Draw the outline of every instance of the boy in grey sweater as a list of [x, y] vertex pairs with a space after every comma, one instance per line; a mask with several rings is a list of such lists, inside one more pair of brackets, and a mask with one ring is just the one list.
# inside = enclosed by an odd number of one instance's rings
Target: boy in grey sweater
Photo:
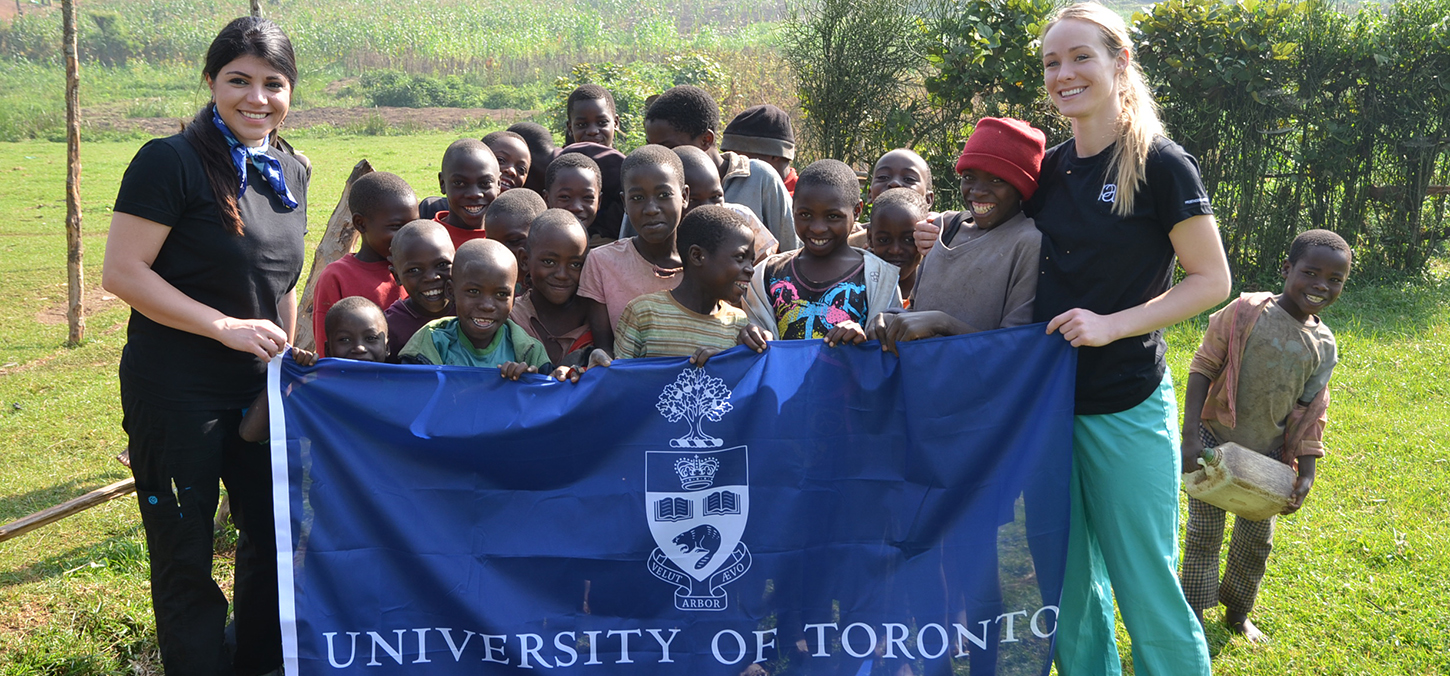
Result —
[[985, 118], [979, 121], [955, 166], [961, 178], [961, 193], [968, 210], [941, 214], [936, 223], [941, 229], [940, 237], [918, 266], [910, 312], [884, 315], [867, 332], [881, 341], [884, 350], [895, 352], [895, 342], [1030, 324], [1037, 281], [1041, 237], [1032, 220], [1022, 212], [1022, 204], [1034, 194], [1045, 148], [1044, 133], [1017, 119]]

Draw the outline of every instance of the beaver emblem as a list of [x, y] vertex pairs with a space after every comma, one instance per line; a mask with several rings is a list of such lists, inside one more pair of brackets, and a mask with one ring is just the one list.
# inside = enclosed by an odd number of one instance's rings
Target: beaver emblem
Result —
[[722, 542], [721, 533], [713, 526], [705, 524], [681, 533], [673, 539], [673, 543], [681, 547], [681, 553], [689, 553], [706, 552], [706, 554], [695, 563], [694, 568], [698, 570], [704, 568], [718, 551]]

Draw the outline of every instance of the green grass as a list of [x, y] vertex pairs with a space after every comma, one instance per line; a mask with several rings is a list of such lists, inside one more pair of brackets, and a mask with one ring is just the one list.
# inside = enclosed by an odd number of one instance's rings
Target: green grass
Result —
[[[1450, 272], [1442, 263], [1429, 283], [1399, 287], [1355, 285], [1324, 316], [1339, 339], [1342, 362], [1336, 370], [1327, 457], [1319, 463], [1317, 484], [1303, 511], [1280, 521], [1277, 544], [1255, 619], [1274, 641], [1259, 648], [1227, 635], [1211, 611], [1210, 640], [1218, 674], [1450, 674], [1450, 499], [1450, 414], [1445, 403], [1450, 392]], [[65, 293], [63, 214], [64, 145], [32, 141], [0, 144], [0, 294], [9, 300], [0, 307], [0, 365], [10, 373], [0, 376], [0, 518], [4, 523], [127, 476], [112, 457], [123, 449], [115, 372], [124, 339], [125, 309], [117, 302], [89, 318], [88, 340], [81, 347], [65, 348], [66, 325], [37, 322], [37, 313], [61, 306]], [[0, 545], [0, 675], [149, 673], [156, 658], [142, 535], [132, 499], [127, 497]], [[379, 169], [399, 173], [422, 195], [436, 192], [436, 161], [453, 134], [357, 137], [340, 134], [301, 134], [294, 141], [315, 163], [308, 215], [315, 244], [353, 163], [365, 156]], [[122, 171], [141, 141], [87, 143], [82, 150], [88, 285], [98, 282], [108, 213]], [[1205, 322], [1200, 318], [1169, 331], [1170, 361], [1180, 384]], [[219, 579], [228, 579], [231, 563], [224, 554], [216, 560]]]
[[[287, 30], [300, 61], [377, 66], [388, 60], [455, 69], [484, 70], [516, 75], [520, 64], [561, 54], [588, 55], [650, 52], [696, 47], [715, 48], [745, 45], [761, 37], [762, 31], [751, 26], [783, 18], [776, 0], [699, 0], [686, 6], [623, 0], [394, 0], [383, 13], [369, 0], [322, 0], [308, 3], [263, 3], [264, 15]], [[78, 40], [82, 57], [111, 60], [138, 59], [153, 61], [200, 59], [217, 30], [247, 10], [245, 5], [197, 0], [95, 0], [78, 11]], [[14, 19], [0, 36], [7, 51], [33, 60], [57, 59], [61, 25], [57, 12], [27, 11]], [[100, 30], [91, 14], [112, 12], [116, 15], [110, 32]]]
[[[300, 74], [293, 102], [298, 107], [369, 105], [354, 88], [333, 87], [333, 83], [385, 68], [421, 75], [455, 75], [494, 99], [517, 103], [551, 95], [548, 84], [580, 62], [663, 62], [670, 56], [702, 51], [729, 63], [730, 55], [773, 44], [781, 13], [776, 0], [701, 0], [682, 6], [614, 0], [401, 0], [380, 14], [375, 3], [362, 0], [322, 0], [304, 3], [264, 3], [265, 14], [284, 28], [294, 42]], [[190, 116], [208, 97], [200, 82], [200, 62], [215, 33], [247, 6], [198, 0], [99, 0], [80, 8], [81, 104], [95, 116], [118, 113], [124, 117]], [[0, 20], [0, 141], [31, 139], [64, 140], [65, 111], [59, 13], [29, 7], [8, 24]], [[90, 17], [91, 12], [114, 13], [113, 35], [105, 36]], [[110, 140], [133, 135], [82, 127], [89, 139]], [[757, 83], [735, 83], [729, 89], [758, 99]]]

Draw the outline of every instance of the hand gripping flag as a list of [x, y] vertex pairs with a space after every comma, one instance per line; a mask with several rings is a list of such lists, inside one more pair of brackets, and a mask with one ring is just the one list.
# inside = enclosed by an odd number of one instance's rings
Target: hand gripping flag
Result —
[[386, 365], [328, 359], [310, 368], [274, 359], [269, 377], [280, 596], [287, 674], [520, 674], [538, 670], [577, 674], [739, 674], [755, 664], [776, 675], [900, 673], [1047, 674], [1056, 624], [1066, 542], [1075, 351], [1037, 326], [902, 344], [899, 359], [873, 344], [828, 348], [820, 341], [777, 341], [761, 356], [741, 348], [717, 355], [702, 369], [675, 358], [619, 361], [568, 385], [533, 376], [511, 383], [491, 369]]

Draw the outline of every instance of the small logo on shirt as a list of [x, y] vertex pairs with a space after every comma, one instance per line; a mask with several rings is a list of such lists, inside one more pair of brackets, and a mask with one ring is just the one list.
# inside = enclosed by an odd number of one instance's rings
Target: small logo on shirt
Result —
[[1208, 205], [1210, 200], [1207, 196], [1199, 198], [1185, 201], [1184, 204], [1187, 205], [1201, 204]]
[[1099, 201], [1107, 203], [1115, 203], [1117, 188], [1116, 184], [1106, 184], [1103, 187], [1099, 197]]

